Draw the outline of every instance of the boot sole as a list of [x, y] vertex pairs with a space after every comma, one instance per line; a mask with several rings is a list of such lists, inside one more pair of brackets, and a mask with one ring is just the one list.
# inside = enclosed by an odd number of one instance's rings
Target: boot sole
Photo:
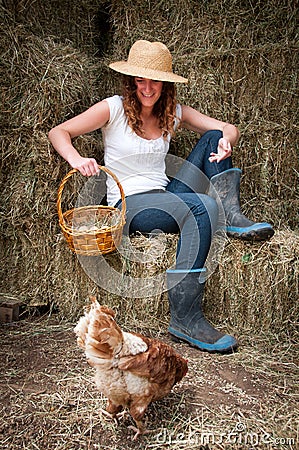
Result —
[[173, 341], [178, 342], [183, 341], [187, 343], [192, 347], [202, 351], [205, 351], [211, 353], [215, 353], [228, 354], [234, 352], [238, 346], [237, 340], [231, 336], [225, 335], [221, 338], [214, 344], [210, 344], [203, 342], [197, 340], [191, 337], [172, 328], [169, 328], [168, 331]]
[[242, 229], [234, 230], [235, 229], [230, 229], [228, 228], [226, 232], [229, 237], [231, 237], [242, 240], [251, 241], [260, 241], [269, 240], [274, 234], [274, 230], [269, 228], [252, 230], [248, 231], [242, 231]]

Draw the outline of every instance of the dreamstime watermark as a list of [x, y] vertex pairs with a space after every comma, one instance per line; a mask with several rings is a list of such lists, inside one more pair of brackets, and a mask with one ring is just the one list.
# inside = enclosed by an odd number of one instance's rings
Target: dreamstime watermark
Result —
[[[167, 288], [165, 271], [156, 273], [150, 276], [144, 276], [149, 264], [154, 264], [157, 253], [145, 252], [141, 251], [133, 246], [128, 232], [124, 232], [122, 241], [117, 247], [117, 251], [128, 267], [136, 263], [139, 265], [138, 275], [133, 276], [131, 270], [124, 271], [114, 267], [107, 255], [88, 256], [76, 255], [84, 271], [96, 284], [110, 293], [132, 298], [144, 298], [162, 294]], [[211, 276], [217, 268], [226, 243], [225, 222], [225, 214], [219, 196], [207, 177], [195, 166], [189, 162], [173, 155], [167, 155], [165, 159], [166, 174], [169, 179], [184, 183], [187, 189], [194, 191], [200, 195], [206, 192], [217, 201], [218, 209], [218, 221], [210, 213], [209, 199], [204, 194], [201, 198], [207, 209], [212, 227], [213, 239], [206, 261], [205, 279]], [[162, 218], [168, 215], [172, 216], [175, 221], [184, 223], [187, 216], [189, 223], [189, 229], [192, 229], [192, 248], [189, 249], [188, 260], [190, 267], [194, 263], [197, 255], [200, 250], [200, 241], [202, 237], [199, 231], [195, 216], [191, 213], [190, 207], [174, 193], [167, 191], [167, 196], [158, 199], [150, 205], [139, 205], [136, 214], [146, 212], [147, 216], [160, 214]], [[115, 182], [101, 171], [100, 176], [88, 178], [79, 193], [76, 205], [79, 208], [97, 200], [97, 205], [104, 199], [103, 189], [107, 181], [112, 191], [119, 194], [118, 187]], [[154, 160], [162, 156], [152, 152], [148, 157], [148, 169], [143, 154], [140, 155], [143, 169], [141, 176], [149, 175], [153, 162], [158, 166], [165, 161]], [[162, 255], [167, 245], [167, 239], [163, 239], [164, 231], [160, 230], [156, 237], [159, 239], [160, 251]], [[118, 163], [119, 167], [126, 167], [130, 161], [125, 158], [119, 158]], [[124, 229], [129, 230], [129, 218], [133, 220], [132, 212], [127, 210], [127, 222]], [[155, 233], [150, 234], [154, 245]]]
[[263, 445], [271, 445], [272, 447], [289, 446], [295, 446], [297, 443], [295, 438], [291, 437], [277, 437], [263, 430], [259, 430], [258, 432], [247, 430], [245, 424], [238, 421], [233, 429], [225, 432], [217, 432], [209, 430], [196, 431], [192, 431], [176, 433], [165, 428], [156, 435], [156, 440], [157, 444], [173, 445], [177, 444], [179, 446], [186, 445], [190, 446], [194, 445], [199, 450], [209, 448], [209, 446], [222, 445], [237, 445], [241, 447], [246, 446], [246, 448], [258, 448]]

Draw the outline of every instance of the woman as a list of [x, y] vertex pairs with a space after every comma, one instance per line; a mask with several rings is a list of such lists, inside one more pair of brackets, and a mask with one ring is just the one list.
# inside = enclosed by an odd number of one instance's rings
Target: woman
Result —
[[[234, 125], [211, 118], [188, 106], [177, 104], [175, 83], [187, 83], [187, 79], [173, 73], [171, 53], [163, 43], [138, 40], [131, 48], [127, 61], [119, 61], [109, 65], [112, 69], [125, 75], [123, 96], [114, 96], [99, 102], [81, 114], [57, 126], [50, 131], [49, 138], [56, 150], [72, 167], [77, 169], [85, 176], [93, 176], [99, 171], [96, 159], [82, 157], [72, 144], [72, 139], [79, 135], [101, 128], [103, 133], [105, 165], [113, 171], [119, 179], [126, 195], [127, 213], [126, 234], [138, 231], [148, 233], [157, 229], [167, 233], [180, 233], [175, 269], [167, 271], [168, 292], [171, 317], [169, 329], [170, 334], [202, 350], [224, 353], [236, 348], [238, 343], [234, 337], [221, 333], [205, 320], [202, 310], [204, 265], [218, 221], [218, 205], [212, 197], [204, 194], [206, 186], [202, 186], [201, 172], [208, 178], [216, 190], [223, 206], [227, 222], [227, 233], [243, 239], [267, 239], [273, 235], [272, 226], [266, 223], [253, 223], [240, 212], [239, 196], [240, 170], [232, 168], [231, 153], [239, 138], [239, 131]], [[165, 160], [170, 141], [178, 126], [198, 132], [201, 137], [184, 164], [170, 182], [166, 175]], [[118, 188], [107, 180], [107, 203], [122, 208]]]

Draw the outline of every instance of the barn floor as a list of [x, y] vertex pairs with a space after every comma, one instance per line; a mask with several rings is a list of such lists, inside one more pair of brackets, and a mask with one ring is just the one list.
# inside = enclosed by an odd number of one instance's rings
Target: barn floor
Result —
[[298, 368], [296, 364], [295, 345], [286, 339], [282, 342], [273, 337], [261, 336], [242, 336], [239, 351], [231, 355], [212, 355], [200, 352], [184, 344], [173, 343], [166, 334], [160, 333], [158, 337], [173, 346], [188, 359], [189, 372], [168, 397], [151, 405], [147, 412], [147, 427], [153, 432], [132, 442], [133, 432], [127, 427], [133, 423], [128, 414], [121, 420], [118, 426], [99, 411], [105, 406], [105, 399], [97, 392], [93, 380], [93, 369], [89, 367], [81, 350], [77, 347], [72, 324], [63, 322], [54, 316], [28, 317], [20, 321], [1, 325], [0, 386], [1, 403], [0, 424], [0, 449], [52, 450], [73, 449], [113, 449], [117, 450], [140, 449], [271, 449], [279, 448], [296, 449], [299, 443], [298, 431]]

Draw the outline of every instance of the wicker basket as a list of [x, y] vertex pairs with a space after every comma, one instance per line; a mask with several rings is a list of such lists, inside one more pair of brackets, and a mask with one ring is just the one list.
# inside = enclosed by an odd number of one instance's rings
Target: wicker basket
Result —
[[[125, 223], [126, 205], [124, 193], [123, 189], [118, 179], [110, 170], [100, 165], [99, 169], [105, 172], [113, 178], [120, 190], [122, 203], [122, 210], [120, 211], [116, 208], [108, 206], [99, 205], [85, 206], [71, 209], [63, 213], [61, 205], [61, 199], [63, 190], [66, 183], [73, 174], [77, 172], [77, 169], [73, 169], [65, 176], [60, 185], [58, 190], [57, 207], [59, 222], [61, 229], [72, 252], [80, 255], [93, 256], [110, 253], [114, 251], [121, 241], [123, 229]], [[116, 225], [103, 227], [98, 229], [88, 230], [81, 231], [78, 225], [90, 222], [100, 221], [112, 216], [117, 212], [119, 215], [119, 220]]]

